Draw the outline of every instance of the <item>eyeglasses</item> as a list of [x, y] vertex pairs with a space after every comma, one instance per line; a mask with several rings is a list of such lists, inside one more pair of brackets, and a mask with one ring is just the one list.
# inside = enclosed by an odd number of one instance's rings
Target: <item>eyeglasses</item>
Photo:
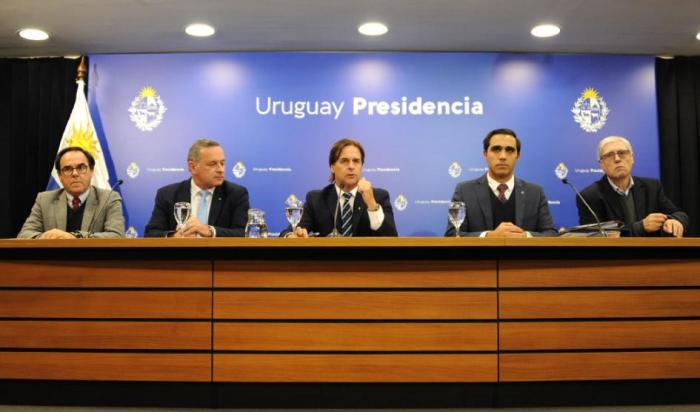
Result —
[[81, 164], [76, 167], [69, 166], [65, 166], [60, 169], [60, 173], [64, 176], [71, 176], [73, 173], [73, 171], [77, 171], [79, 175], [83, 175], [87, 173], [89, 167], [85, 164]]
[[628, 159], [631, 154], [631, 150], [618, 150], [616, 151], [612, 151], [601, 155], [600, 159], [602, 160], [609, 161], [614, 160], [615, 156], [619, 157], [622, 161]]

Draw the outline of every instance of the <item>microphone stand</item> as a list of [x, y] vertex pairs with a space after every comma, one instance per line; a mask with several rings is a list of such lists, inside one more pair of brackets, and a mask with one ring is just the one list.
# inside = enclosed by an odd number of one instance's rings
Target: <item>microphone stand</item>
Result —
[[607, 237], [607, 233], [602, 229], [602, 224], [600, 220], [594, 211], [572, 182], [571, 182], [565, 177], [560, 180], [565, 184], [570, 185], [575, 192], [577, 196], [583, 203], [594, 218], [597, 224], [596, 226], [601, 237]]
[[[333, 231], [326, 237], [342, 237], [342, 235], [339, 231], [337, 227], [337, 220], [340, 207], [340, 195], [338, 195], [336, 206], [334, 214], [333, 225]], [[341, 190], [341, 193], [344, 187], [344, 183], [341, 183], [338, 185]]]

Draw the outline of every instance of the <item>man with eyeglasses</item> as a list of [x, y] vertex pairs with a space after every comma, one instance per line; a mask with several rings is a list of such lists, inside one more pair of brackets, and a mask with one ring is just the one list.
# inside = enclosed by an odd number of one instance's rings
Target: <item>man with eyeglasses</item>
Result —
[[[631, 173], [634, 162], [634, 155], [630, 142], [622, 136], [610, 136], [601, 140], [598, 146], [599, 163], [605, 174], [603, 178], [584, 189], [581, 193], [601, 221], [618, 220], [623, 222], [630, 236], [668, 236], [683, 237], [685, 231], [689, 226], [689, 216], [672, 203], [665, 195], [660, 182], [655, 179], [632, 176]], [[580, 224], [596, 223], [596, 221], [581, 200], [576, 198]]]
[[[187, 163], [191, 178], [162, 187], [157, 192], [151, 217], [145, 228], [145, 237], [243, 237], [249, 206], [249, 196], [246, 188], [225, 180], [225, 152], [218, 142], [208, 139], [198, 139], [190, 148], [187, 155]], [[178, 227], [174, 215], [175, 203], [184, 202], [191, 204], [191, 215], [182, 227]]]
[[30, 214], [17, 237], [22, 238], [53, 239], [73, 239], [81, 237], [108, 238], [120, 238], [124, 236], [124, 221], [121, 197], [117, 192], [106, 189], [99, 189], [91, 185], [95, 162], [94, 157], [87, 151], [80, 147], [66, 147], [58, 153], [54, 165], [63, 188], [39, 193]]
[[[453, 194], [452, 201], [464, 202], [466, 207], [466, 216], [460, 227], [460, 236], [499, 237], [517, 237], [550, 236], [556, 233], [545, 195], [542, 187], [515, 177], [514, 170], [521, 151], [521, 143], [514, 131], [507, 129], [498, 129], [490, 131], [483, 141], [483, 156], [488, 165], [488, 173], [476, 179], [458, 183]], [[450, 223], [444, 236], [455, 236], [455, 229]]]

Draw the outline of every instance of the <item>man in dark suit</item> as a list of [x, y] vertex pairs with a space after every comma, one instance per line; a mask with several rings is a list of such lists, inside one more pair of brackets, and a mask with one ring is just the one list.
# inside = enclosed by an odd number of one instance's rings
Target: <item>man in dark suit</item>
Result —
[[[488, 165], [488, 173], [478, 179], [461, 182], [455, 188], [452, 201], [464, 202], [466, 206], [466, 217], [460, 227], [460, 236], [501, 237], [519, 237], [546, 236], [555, 234], [553, 222], [543, 190], [540, 186], [515, 177], [514, 170], [520, 155], [521, 144], [515, 133], [509, 129], [497, 129], [490, 132], [483, 141], [483, 155]], [[444, 236], [455, 236], [454, 226], [449, 223]]]
[[[223, 149], [217, 142], [206, 139], [200, 139], [193, 144], [188, 153], [188, 168], [191, 174], [191, 179], [160, 188], [156, 195], [154, 208], [150, 220], [146, 226], [145, 237], [242, 237], [247, 220], [247, 213], [249, 206], [248, 189], [225, 180], [225, 157]], [[178, 202], [189, 202], [192, 208], [190, 219], [179, 229], [174, 217], [174, 205]]]
[[[365, 156], [364, 150], [360, 143], [351, 139], [342, 139], [335, 143], [330, 150], [329, 163], [331, 174], [330, 180], [331, 184], [320, 190], [315, 190], [307, 193], [302, 218], [294, 233], [289, 228], [280, 234], [285, 237], [308, 237], [310, 232], [316, 232], [321, 236], [327, 236], [337, 230], [338, 236], [398, 236], [389, 194], [385, 189], [373, 188], [369, 181], [361, 177]], [[333, 221], [337, 214], [337, 221]]]
[[[634, 162], [634, 155], [630, 142], [623, 137], [611, 136], [602, 139], [598, 146], [598, 154], [600, 165], [605, 174], [603, 178], [584, 189], [581, 193], [601, 221], [619, 220], [625, 223], [625, 228], [631, 236], [653, 236], [670, 235], [681, 238], [689, 225], [689, 216], [672, 203], [665, 195], [660, 182], [655, 179], [632, 176], [631, 173]], [[595, 219], [579, 198], [576, 198], [580, 224], [596, 223]]]

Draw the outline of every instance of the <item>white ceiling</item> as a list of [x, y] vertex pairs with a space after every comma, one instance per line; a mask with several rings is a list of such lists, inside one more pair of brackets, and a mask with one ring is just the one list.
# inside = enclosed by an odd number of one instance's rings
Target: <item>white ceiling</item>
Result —
[[[694, 38], [700, 30], [700, 0], [0, 0], [0, 57], [53, 56], [100, 53], [229, 51], [269, 50], [382, 50], [559, 52], [685, 55], [700, 55], [700, 42]], [[391, 28], [387, 35], [377, 38], [360, 36], [355, 29], [361, 22], [374, 19], [384, 21]], [[198, 39], [183, 34], [184, 25], [192, 22], [206, 22], [216, 27], [217, 32], [212, 38]], [[535, 39], [528, 34], [532, 26], [544, 22], [559, 24], [563, 30], [558, 37], [547, 39]], [[16, 36], [17, 29], [31, 26], [42, 28], [52, 35], [47, 42], [29, 42]]]

